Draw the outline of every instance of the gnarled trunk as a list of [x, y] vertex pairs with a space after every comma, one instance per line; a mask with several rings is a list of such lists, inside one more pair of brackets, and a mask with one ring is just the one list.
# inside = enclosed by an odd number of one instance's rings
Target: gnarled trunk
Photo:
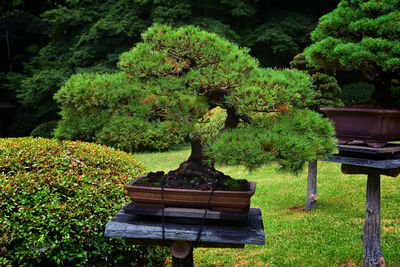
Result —
[[213, 165], [210, 165], [206, 162], [207, 158], [204, 152], [200, 137], [195, 135], [191, 140], [191, 153], [189, 157], [185, 162], [181, 163], [179, 167], [175, 170], [168, 173], [168, 175], [180, 176], [189, 177], [197, 177], [201, 176], [206, 178], [211, 181], [212, 180], [219, 177], [222, 173], [216, 170]]
[[191, 145], [191, 154], [188, 159], [187, 161], [190, 162], [196, 162], [200, 164], [203, 164], [206, 159], [207, 159], [204, 153], [203, 146], [202, 146], [200, 137], [197, 135], [190, 139]]
[[375, 91], [372, 97], [377, 100], [377, 104], [381, 107], [386, 108], [393, 108], [394, 106], [393, 95], [391, 89], [391, 79], [387, 80], [384, 80], [374, 83], [375, 87]]
[[380, 107], [385, 108], [393, 108], [394, 104], [393, 97], [391, 89], [392, 84], [393, 74], [389, 72], [384, 71], [378, 67], [373, 67], [371, 68], [359, 69], [366, 80], [374, 84], [375, 90], [372, 96], [372, 99], [376, 100], [376, 104]]
[[[178, 184], [182, 182], [187, 183], [191, 183], [193, 186], [192, 182], [202, 190], [207, 190], [221, 188], [218, 190], [238, 190], [238, 186], [240, 191], [250, 191], [250, 185], [247, 180], [236, 180], [215, 169], [214, 165], [207, 161], [207, 157], [204, 153], [204, 148], [200, 136], [196, 135], [190, 139], [191, 145], [191, 153], [187, 161], [183, 162], [176, 170], [171, 171], [163, 178], [169, 182], [169, 187], [179, 186]], [[237, 127], [241, 119], [246, 122], [250, 122], [251, 118], [247, 114], [238, 115], [236, 108], [227, 107], [227, 116], [224, 127], [221, 131], [222, 132], [228, 129], [232, 129]], [[222, 96], [228, 94], [230, 91], [222, 90], [214, 90], [215, 95], [209, 92], [210, 95], [214, 96], [214, 101], [221, 100]]]

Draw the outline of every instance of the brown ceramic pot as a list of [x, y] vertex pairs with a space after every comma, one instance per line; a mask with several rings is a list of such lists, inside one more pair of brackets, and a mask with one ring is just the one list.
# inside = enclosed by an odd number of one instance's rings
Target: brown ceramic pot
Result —
[[[214, 191], [211, 198], [210, 205], [210, 210], [221, 210], [244, 211], [249, 209], [251, 196], [255, 193], [256, 186], [256, 182], [250, 182], [250, 191]], [[206, 208], [210, 195], [210, 190], [194, 190], [184, 189], [164, 188], [164, 200], [165, 206], [176, 207], [201, 208]], [[135, 182], [144, 177], [142, 176], [129, 183], [125, 186], [128, 191], [127, 194], [136, 205], [153, 206], [161, 206], [161, 188], [141, 186], [135, 184]]]
[[362, 141], [373, 147], [382, 147], [389, 141], [400, 141], [400, 110], [382, 109], [347, 108], [321, 108], [321, 110], [333, 121], [336, 132], [336, 136], [339, 140], [340, 145], [348, 142], [357, 140]]

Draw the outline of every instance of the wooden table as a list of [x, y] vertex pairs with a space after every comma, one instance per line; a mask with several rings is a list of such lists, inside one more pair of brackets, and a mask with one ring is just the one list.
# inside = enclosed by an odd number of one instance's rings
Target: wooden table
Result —
[[[362, 148], [353, 147], [349, 146], [345, 147], [345, 151], [342, 150], [339, 154], [335, 155], [328, 159], [324, 159], [324, 161], [334, 162], [342, 164], [341, 168], [343, 173], [348, 174], [364, 174], [368, 175], [366, 194], [366, 215], [364, 228], [362, 234], [362, 238], [364, 249], [364, 257], [363, 266], [385, 266], [385, 261], [380, 246], [380, 228], [381, 215], [380, 192], [380, 174], [396, 177], [400, 171], [400, 153], [395, 151], [386, 154], [382, 152], [382, 149]], [[339, 152], [341, 147], [339, 145]]]
[[163, 229], [161, 221], [152, 219], [146, 219], [142, 217], [131, 214], [126, 214], [123, 209], [107, 223], [104, 235], [107, 237], [121, 237], [126, 238], [134, 244], [143, 245], [152, 245], [169, 246], [173, 255], [173, 266], [193, 266], [193, 248], [198, 247], [233, 248], [243, 248], [245, 244], [265, 245], [265, 237], [263, 224], [261, 210], [252, 208], [249, 212], [249, 217], [247, 221], [238, 225], [220, 224], [205, 224], [202, 229], [199, 241], [196, 242], [201, 225], [170, 223], [164, 223], [164, 240], [163, 237]]

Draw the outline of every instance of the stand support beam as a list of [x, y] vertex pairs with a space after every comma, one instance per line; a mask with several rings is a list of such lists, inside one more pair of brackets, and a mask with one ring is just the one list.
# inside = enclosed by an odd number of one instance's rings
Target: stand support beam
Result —
[[363, 267], [378, 267], [385, 266], [385, 262], [380, 246], [380, 223], [381, 219], [380, 196], [380, 175], [376, 173], [374, 174], [368, 174], [367, 188], [366, 199], [366, 213], [365, 224], [362, 236], [362, 239], [364, 247], [364, 258]]
[[308, 168], [307, 189], [307, 195], [306, 210], [309, 211], [317, 208], [317, 203], [316, 205], [317, 199], [317, 162], [316, 160], [308, 163]]
[[172, 266], [175, 267], [193, 267], [193, 248], [189, 242], [185, 241], [174, 241], [171, 247], [172, 259]]

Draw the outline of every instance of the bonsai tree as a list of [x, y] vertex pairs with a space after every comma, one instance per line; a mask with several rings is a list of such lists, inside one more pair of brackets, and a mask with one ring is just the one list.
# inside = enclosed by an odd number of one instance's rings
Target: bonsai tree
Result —
[[[132, 50], [121, 55], [119, 65], [121, 72], [114, 74], [80, 74], [72, 76], [54, 97], [62, 104], [61, 114], [63, 118], [56, 131], [56, 136], [63, 138], [63, 132], [72, 134], [85, 124], [75, 125], [75, 118], [90, 118], [100, 120], [99, 114], [103, 114], [121, 133], [127, 127], [140, 129], [126, 138], [143, 139], [148, 131], [154, 131], [170, 135], [179, 132], [190, 137], [192, 151], [190, 157], [176, 170], [170, 172], [166, 177], [166, 187], [181, 187], [188, 183], [200, 189], [208, 189], [210, 184], [214, 189], [225, 188], [246, 190], [246, 183], [239, 182], [239, 186], [214, 168], [214, 163], [227, 164], [243, 164], [251, 170], [272, 161], [278, 161], [282, 169], [296, 173], [302, 170], [306, 162], [330, 154], [334, 146], [331, 138], [333, 130], [328, 120], [322, 118], [318, 113], [304, 109], [315, 101], [316, 94], [309, 75], [297, 70], [280, 70], [260, 68], [257, 60], [249, 55], [249, 50], [238, 46], [214, 34], [206, 32], [192, 26], [187, 26], [175, 29], [165, 25], [154, 25], [142, 35], [143, 41], [137, 44]], [[222, 117], [223, 123], [208, 123], [209, 110], [218, 107], [226, 111]], [[123, 103], [120, 110], [108, 112], [110, 103]], [[103, 137], [107, 139], [107, 133], [102, 132]], [[120, 116], [122, 112], [129, 115]]]
[[341, 90], [336, 79], [334, 77], [327, 74], [319, 71], [312, 65], [307, 61], [306, 56], [304, 52], [303, 52], [296, 55], [290, 63], [290, 67], [294, 69], [301, 70], [311, 75], [314, 90], [315, 90], [317, 95], [313, 104], [308, 107], [311, 109], [319, 112], [320, 107], [327, 106], [339, 106], [343, 104], [339, 97]]
[[375, 87], [375, 91], [372, 95], [376, 102], [375, 105], [389, 108], [397, 106], [392, 89], [393, 85], [398, 85], [400, 80], [400, 34], [399, 15], [400, 7], [398, 1], [392, 1], [388, 0], [376, 1], [342, 0], [336, 9], [320, 18], [318, 25], [311, 35], [311, 39], [315, 42], [305, 50], [307, 56], [307, 60], [319, 68], [348, 71], [352, 70], [356, 70], [360, 71], [367, 81], [371, 82]]

